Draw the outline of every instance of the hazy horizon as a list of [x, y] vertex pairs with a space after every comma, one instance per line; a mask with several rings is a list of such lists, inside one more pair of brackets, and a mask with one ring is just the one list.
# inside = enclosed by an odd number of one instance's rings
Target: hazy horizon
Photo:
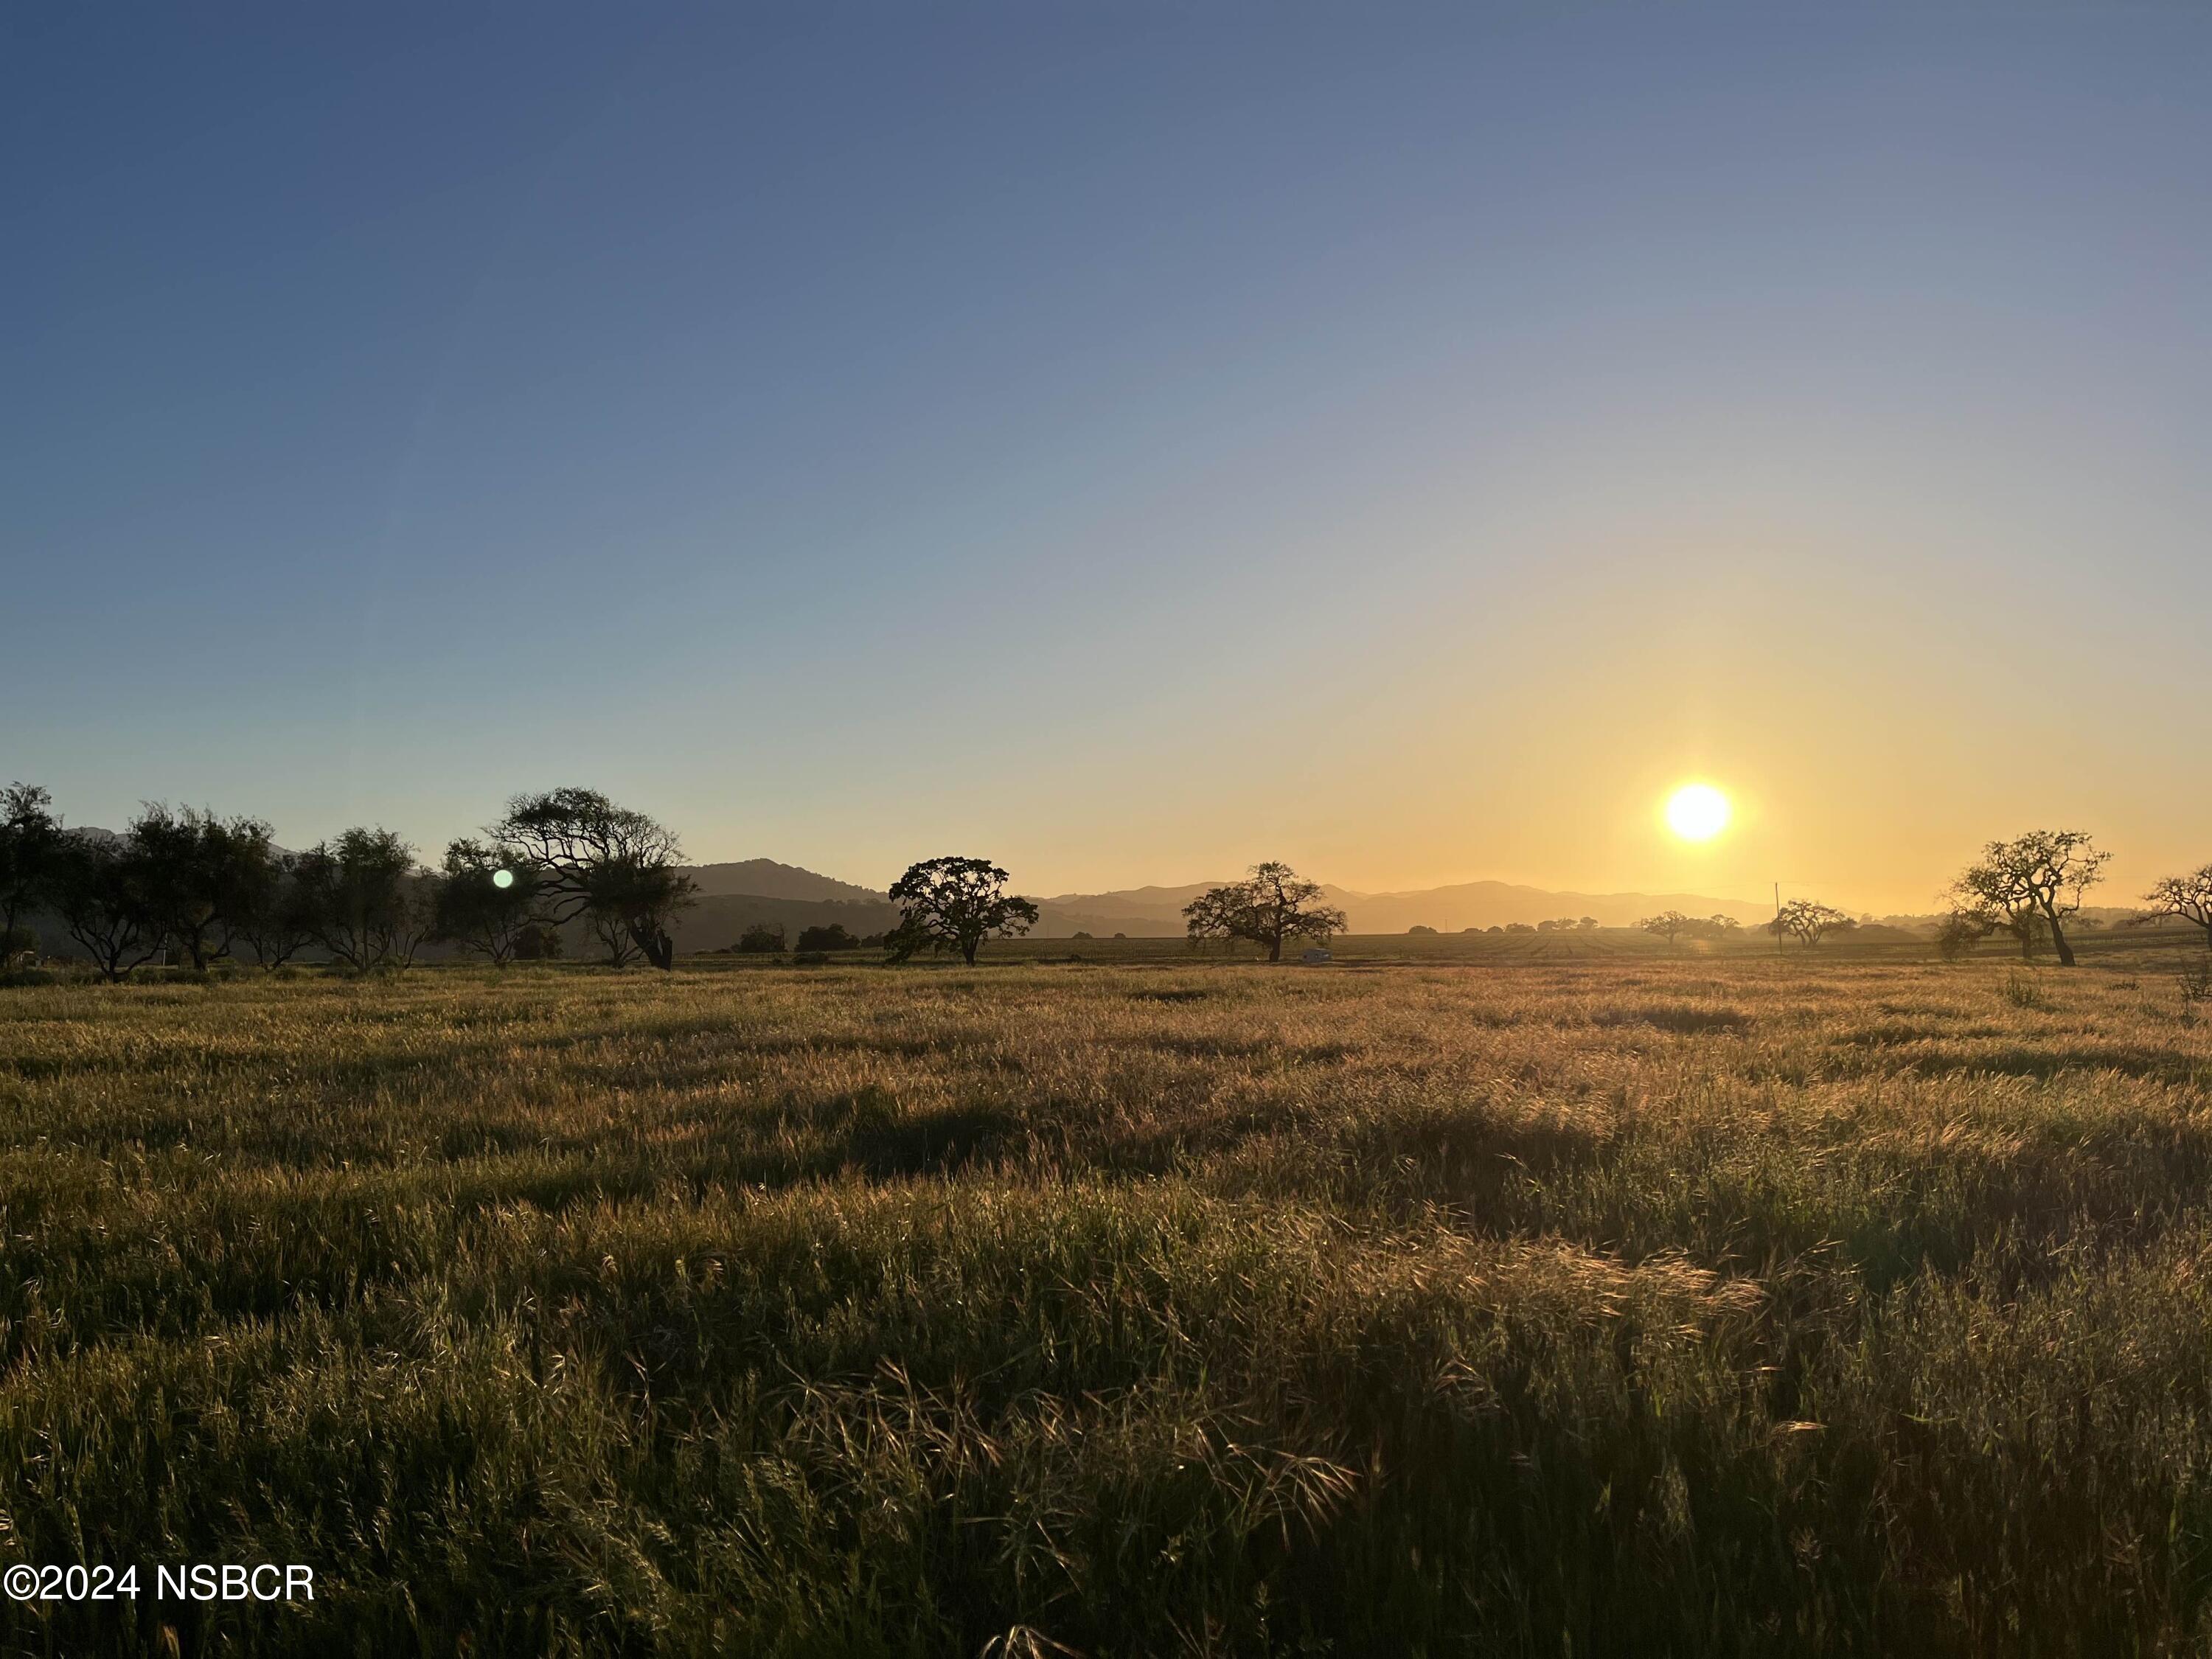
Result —
[[[264, 815], [292, 844], [380, 821], [433, 853], [524, 789], [581, 782], [665, 819], [697, 862], [768, 856], [871, 886], [944, 851], [992, 856], [1030, 893], [1085, 893], [1231, 874], [1269, 856], [1364, 893], [1490, 879], [1571, 891], [1815, 896], [1859, 912], [1921, 911], [1984, 842], [2037, 826], [2086, 828], [2115, 854], [2102, 903], [2212, 857], [2208, 737], [2212, 311], [2212, 12], [1520, 9], [838, 9], [805, 12], [245, 9], [206, 20], [68, 10], [0, 21], [0, 215], [11, 248], [0, 424], [9, 684], [0, 775], [46, 784], [71, 822], [118, 824], [143, 798]], [[1661, 803], [1690, 779], [1726, 790], [1735, 820], [1703, 846], [1665, 833]]]

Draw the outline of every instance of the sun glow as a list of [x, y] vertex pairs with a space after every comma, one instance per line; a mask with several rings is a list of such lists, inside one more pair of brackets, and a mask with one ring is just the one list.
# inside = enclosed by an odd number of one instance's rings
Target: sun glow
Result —
[[1712, 839], [1725, 829], [1732, 814], [1729, 799], [1721, 791], [1708, 784], [1694, 783], [1682, 786], [1669, 797], [1665, 808], [1666, 821], [1672, 832], [1685, 841], [1705, 842]]

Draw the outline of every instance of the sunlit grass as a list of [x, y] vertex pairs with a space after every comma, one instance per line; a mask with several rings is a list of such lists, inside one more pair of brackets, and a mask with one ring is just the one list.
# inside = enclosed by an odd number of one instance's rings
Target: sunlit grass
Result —
[[1682, 956], [1343, 972], [1207, 965], [605, 974], [532, 969], [0, 991], [0, 1555], [36, 1560], [305, 1560], [319, 1574], [312, 1606], [12, 1612], [11, 1650], [130, 1653], [228, 1637], [246, 1650], [971, 1654], [1009, 1633], [1091, 1653], [2196, 1652], [2211, 1634], [2212, 1029], [2188, 1018], [2163, 957], [2032, 978], [2007, 963], [1830, 963]]

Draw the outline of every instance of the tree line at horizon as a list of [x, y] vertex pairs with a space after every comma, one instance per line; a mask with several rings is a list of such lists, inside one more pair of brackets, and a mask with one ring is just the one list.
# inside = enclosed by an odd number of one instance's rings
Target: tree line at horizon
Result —
[[[2047, 941], [2064, 967], [2076, 964], [2065, 926], [2079, 913], [2088, 889], [2100, 883], [2110, 854], [2095, 848], [2090, 834], [2072, 830], [2033, 830], [2014, 839], [1991, 841], [1941, 896], [1948, 908], [1935, 937], [1939, 952], [1948, 961], [1965, 955], [1994, 934], [2009, 934], [2029, 958]], [[1279, 961], [1285, 943], [1302, 938], [1322, 943], [1346, 924], [1342, 910], [1322, 903], [1323, 889], [1278, 861], [1255, 866], [1246, 881], [1212, 889], [1184, 908], [1188, 933], [1194, 943], [1209, 938], [1241, 939], [1260, 945], [1271, 962]], [[2189, 872], [2161, 878], [2145, 894], [2136, 924], [2174, 918], [2197, 926], [2212, 951], [2212, 862]], [[1782, 903], [1764, 930], [1812, 948], [1828, 936], [1858, 926], [1847, 913], [1814, 899], [1796, 899]], [[1724, 939], [1741, 930], [1740, 921], [1723, 914], [1696, 918], [1672, 909], [1640, 920], [1638, 928], [1674, 943], [1679, 936]], [[1596, 930], [1596, 919], [1585, 916], [1490, 930], [1535, 933]], [[1434, 933], [1436, 929], [1415, 927], [1409, 932]]]
[[[120, 835], [65, 829], [44, 787], [17, 782], [0, 791], [0, 966], [39, 946], [21, 924], [33, 912], [51, 912], [104, 979], [115, 981], [167, 952], [197, 970], [245, 951], [263, 968], [282, 967], [311, 945], [356, 971], [410, 963], [425, 943], [447, 944], [497, 963], [562, 954], [563, 928], [579, 923], [615, 965], [674, 966], [673, 921], [698, 899], [675, 831], [594, 790], [570, 787], [517, 796], [480, 836], [453, 838], [435, 869], [423, 866], [403, 836], [377, 826], [355, 826], [301, 853], [279, 848], [265, 820], [147, 802]], [[1949, 887], [1936, 944], [1947, 960], [1966, 954], [1990, 935], [2008, 934], [2029, 957], [2047, 941], [2063, 966], [2075, 963], [2066, 930], [2110, 859], [2085, 831], [2057, 830], [1990, 842]], [[1006, 890], [1009, 872], [986, 859], [945, 855], [914, 863], [889, 890], [902, 920], [885, 933], [859, 939], [841, 928], [803, 933], [801, 952], [880, 945], [895, 963], [924, 951], [957, 954], [971, 966], [986, 939], [1023, 934], [1039, 920], [1036, 903]], [[1346, 928], [1345, 912], [1323, 902], [1324, 889], [1278, 860], [1196, 897], [1182, 912], [1190, 942], [1249, 941], [1274, 963], [1297, 939], [1322, 943]], [[2212, 950], [2212, 863], [2154, 883], [2134, 921], [2182, 920], [2200, 928]], [[1856, 925], [1844, 912], [1811, 899], [1784, 903], [1765, 930], [1810, 946]], [[1741, 925], [1723, 914], [1698, 919], [1671, 909], [1637, 924], [1673, 945], [1679, 937], [1727, 937]], [[781, 930], [754, 927], [730, 950], [781, 951]], [[1506, 931], [1595, 931], [1587, 915]]]
[[[147, 802], [120, 834], [65, 829], [46, 788], [17, 781], [0, 793], [0, 966], [40, 946], [23, 925], [33, 914], [51, 914], [103, 979], [115, 981], [168, 952], [195, 970], [246, 954], [261, 968], [278, 969], [313, 946], [355, 971], [410, 964], [424, 944], [446, 943], [497, 963], [562, 954], [562, 929], [579, 923], [617, 967], [643, 961], [666, 971], [674, 965], [673, 921], [698, 899], [672, 830], [592, 790], [568, 787], [516, 797], [482, 835], [451, 840], [437, 867], [425, 867], [404, 837], [379, 826], [354, 826], [300, 853], [280, 848], [266, 820]], [[1005, 891], [1008, 872], [984, 860], [942, 856], [913, 864], [890, 890], [902, 921], [879, 939], [894, 962], [923, 952], [956, 952], [971, 964], [985, 937], [1024, 931], [1037, 919], [1034, 903]]]
[[[2087, 832], [2039, 830], [1985, 844], [1980, 858], [1964, 870], [1942, 896], [1948, 908], [1935, 936], [1939, 953], [1949, 961], [1968, 953], [1991, 934], [2009, 934], [2029, 958], [2048, 940], [2063, 967], [2076, 965], [2065, 925], [2080, 912], [2087, 890], [2100, 882], [2111, 854], [2095, 848]], [[1345, 927], [1345, 913], [1321, 902], [1323, 889], [1278, 861], [1255, 866], [1246, 881], [1210, 890], [1184, 909], [1193, 942], [1209, 938], [1243, 939], [1261, 945], [1271, 962], [1279, 961], [1285, 943], [1304, 937], [1321, 943]], [[2185, 874], [2162, 878], [2144, 896], [2137, 924], [2173, 918], [2197, 926], [2212, 951], [2212, 862]], [[1795, 899], [1781, 904], [1765, 931], [1813, 948], [1828, 935], [1858, 926], [1847, 913], [1814, 899]], [[1740, 931], [1741, 923], [1723, 913], [1699, 918], [1671, 909], [1638, 921], [1638, 927], [1673, 943], [1680, 936], [1724, 939]], [[1588, 916], [1513, 926], [1507, 932], [1595, 931], [1599, 924]]]
[[[1948, 908], [1934, 935], [1940, 955], [1954, 961], [1994, 934], [2010, 936], [2027, 959], [2048, 942], [2063, 966], [2075, 966], [2076, 957], [2065, 930], [2081, 909], [2087, 890], [2102, 881], [2111, 854], [2096, 848], [2088, 832], [2069, 830], [2032, 831], [2013, 839], [1991, 841], [1940, 896]], [[2142, 896], [2142, 908], [2128, 920], [2135, 926], [2175, 919], [2202, 929], [2212, 951], [2212, 862], [2184, 874], [2161, 878]], [[1859, 925], [1848, 914], [1822, 902], [1800, 898], [1781, 903], [1763, 930], [1812, 948], [1830, 934], [1850, 931]], [[1723, 938], [1740, 926], [1724, 915], [1697, 919], [1672, 909], [1639, 921], [1640, 928], [1674, 943], [1678, 935]]]

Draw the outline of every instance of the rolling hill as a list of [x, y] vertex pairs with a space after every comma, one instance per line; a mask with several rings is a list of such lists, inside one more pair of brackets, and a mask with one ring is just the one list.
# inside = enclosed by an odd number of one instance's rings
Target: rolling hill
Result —
[[[1632, 927], [1643, 918], [1672, 908], [1698, 917], [1723, 913], [1747, 924], [1761, 923], [1771, 915], [1771, 905], [1689, 894], [1592, 894], [1546, 890], [1496, 881], [1480, 881], [1425, 890], [1369, 894], [1324, 884], [1327, 899], [1346, 911], [1348, 933], [1400, 933], [1418, 924], [1446, 932], [1588, 915], [1607, 927]], [[1178, 934], [1183, 931], [1182, 908], [1215, 883], [1172, 887], [1156, 886], [1088, 895], [1064, 895], [1040, 901], [1039, 934], [1063, 938], [1079, 930], [1104, 936], [1121, 931], [1136, 937]]]
[[763, 858], [693, 866], [687, 870], [704, 897], [744, 896], [786, 901], [882, 904], [887, 902], [884, 892], [829, 878], [806, 869]]
[[[1446, 932], [1588, 915], [1609, 927], [1631, 927], [1642, 918], [1668, 908], [1702, 916], [1722, 912], [1749, 925], [1765, 921], [1771, 912], [1765, 903], [1686, 894], [1594, 894], [1553, 890], [1496, 881], [1479, 881], [1424, 890], [1371, 894], [1325, 884], [1327, 898], [1346, 910], [1350, 933], [1400, 933], [1419, 925]], [[898, 913], [884, 892], [764, 858], [689, 866], [700, 894], [698, 904], [678, 917], [673, 929], [680, 952], [708, 951], [725, 947], [757, 922], [781, 926], [792, 939], [805, 927], [841, 924], [857, 935], [880, 933], [897, 923]], [[1184, 931], [1182, 908], [1217, 881], [1041, 897], [1037, 937], [1066, 939], [1081, 932], [1103, 938], [1121, 933], [1135, 938], [1180, 936]], [[30, 919], [49, 950], [68, 951], [62, 931], [52, 916]], [[592, 948], [580, 925], [569, 928], [571, 951], [588, 955]], [[88, 827], [75, 833], [111, 839], [113, 832]], [[424, 954], [433, 957], [448, 953], [434, 946]]]

